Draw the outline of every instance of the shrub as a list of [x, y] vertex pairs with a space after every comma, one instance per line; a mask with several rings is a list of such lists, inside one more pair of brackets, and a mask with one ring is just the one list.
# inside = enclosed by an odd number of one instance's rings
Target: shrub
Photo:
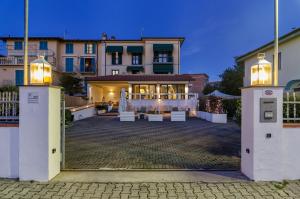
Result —
[[73, 122], [74, 117], [69, 109], [65, 109], [65, 125], [69, 125], [72, 121]]
[[242, 115], [241, 110], [241, 100], [238, 100], [237, 103], [237, 108], [235, 113], [235, 117], [238, 124], [241, 125], [241, 119]]
[[8, 85], [6, 86], [0, 87], [0, 92], [18, 92], [19, 90], [20, 89], [16, 86]]
[[101, 103], [97, 105], [94, 107], [98, 110], [103, 110], [107, 111], [108, 109], [108, 104], [106, 103]]
[[228, 117], [230, 118], [234, 118], [236, 115], [237, 110], [239, 105], [240, 105], [240, 99], [223, 99], [222, 101], [224, 110]]
[[205, 110], [206, 103], [206, 99], [207, 98], [203, 97], [199, 99], [199, 111], [205, 111], [206, 109]]
[[223, 114], [224, 112], [222, 103], [222, 99], [220, 97], [210, 96], [206, 99], [205, 108], [206, 112], [218, 114]]

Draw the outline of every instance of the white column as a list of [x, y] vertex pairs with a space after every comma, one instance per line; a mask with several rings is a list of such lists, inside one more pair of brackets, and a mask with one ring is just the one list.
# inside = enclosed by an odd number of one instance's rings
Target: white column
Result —
[[128, 99], [131, 100], [132, 98], [132, 84], [129, 84], [128, 89], [128, 96], [129, 94]]
[[28, 86], [24, 87], [20, 87], [20, 115], [19, 130], [20, 134], [19, 139], [19, 176], [20, 180], [25, 180], [48, 181], [57, 175], [60, 171], [60, 124], [61, 120], [60, 105], [61, 89], [57, 87], [41, 86]]
[[[257, 181], [278, 181], [282, 180], [282, 138], [283, 120], [282, 116], [283, 102], [283, 88], [277, 87], [251, 87], [242, 89], [242, 131], [241, 135], [242, 139], [241, 146], [241, 169], [244, 174], [251, 179]], [[264, 122], [265, 117], [271, 117], [272, 111], [273, 111], [274, 122], [272, 119], [267, 119], [267, 122]], [[275, 109], [269, 108], [274, 105]], [[272, 99], [277, 102], [272, 103]], [[265, 99], [265, 102], [261, 101]]]
[[157, 98], [160, 99], [161, 98], [160, 95], [160, 84], [157, 84], [156, 87]]
[[185, 84], [185, 100], [188, 100], [188, 93], [189, 91], [188, 84]]

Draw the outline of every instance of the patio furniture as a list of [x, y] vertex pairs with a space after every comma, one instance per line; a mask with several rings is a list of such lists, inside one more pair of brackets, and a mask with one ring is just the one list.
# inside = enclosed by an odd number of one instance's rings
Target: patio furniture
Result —
[[162, 122], [163, 120], [163, 115], [161, 114], [147, 114], [148, 118], [148, 121], [158, 121]]
[[171, 121], [186, 121], [186, 115], [185, 111], [171, 111]]
[[135, 116], [134, 112], [120, 112], [120, 121], [123, 121], [121, 122], [126, 121], [134, 122], [135, 120]]

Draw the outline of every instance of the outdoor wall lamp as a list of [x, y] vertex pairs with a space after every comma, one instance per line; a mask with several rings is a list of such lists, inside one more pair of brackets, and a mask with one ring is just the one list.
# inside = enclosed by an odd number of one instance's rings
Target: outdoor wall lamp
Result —
[[38, 59], [35, 60], [30, 63], [30, 84], [33, 85], [50, 85], [52, 82], [52, 67], [44, 58], [44, 56], [39, 56]]
[[263, 53], [259, 53], [258, 56], [258, 63], [252, 66], [251, 67], [251, 86], [259, 86], [272, 85], [272, 67], [271, 63], [266, 60], [265, 59], [265, 54]]

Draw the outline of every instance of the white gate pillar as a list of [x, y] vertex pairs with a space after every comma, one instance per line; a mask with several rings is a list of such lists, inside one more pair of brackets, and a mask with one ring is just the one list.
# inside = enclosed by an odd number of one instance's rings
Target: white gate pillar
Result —
[[282, 156], [282, 150], [283, 110], [283, 88], [279, 87], [250, 87], [242, 89], [242, 131], [241, 138], [242, 136], [241, 147], [241, 169], [244, 174], [251, 179], [257, 181], [281, 181], [283, 177], [282, 169], [283, 165]]
[[48, 181], [57, 175], [60, 171], [60, 125], [61, 119], [60, 104], [61, 90], [59, 87], [43, 86], [27, 86], [23, 87], [20, 87], [20, 103], [19, 142], [19, 176], [20, 180], [25, 180]]

